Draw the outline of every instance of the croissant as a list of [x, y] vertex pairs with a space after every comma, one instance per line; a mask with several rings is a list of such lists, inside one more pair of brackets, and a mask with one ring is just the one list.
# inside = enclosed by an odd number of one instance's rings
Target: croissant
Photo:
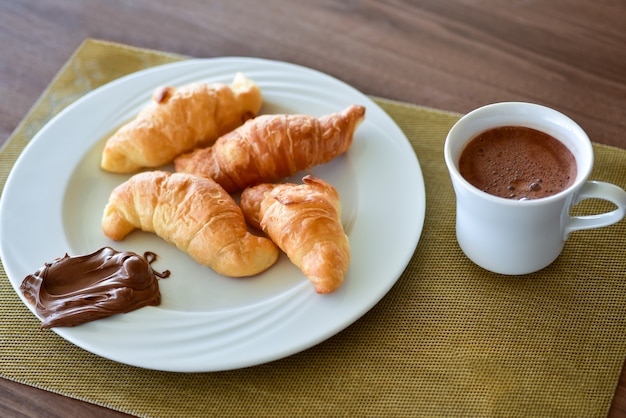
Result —
[[186, 252], [195, 260], [226, 276], [239, 277], [255, 275], [265, 270], [275, 263], [279, 255], [279, 250], [271, 240], [250, 234], [241, 210], [230, 195], [211, 179], [199, 177], [184, 173], [173, 173], [161, 171], [147, 171], [135, 175], [114, 189], [104, 210], [102, 228], [106, 236], [115, 240], [121, 240], [134, 229], [152, 232]]
[[308, 115], [262, 115], [248, 121], [243, 125], [218, 139], [215, 144], [207, 148], [200, 148], [177, 157], [174, 161], [176, 171], [211, 177], [227, 191], [232, 193], [263, 182], [272, 182], [329, 161], [347, 151], [352, 144], [354, 132], [365, 116], [365, 106], [351, 105], [342, 112], [323, 116], [319, 119]]
[[260, 227], [286, 254], [289, 258], [313, 284], [317, 293], [329, 293], [335, 291], [343, 282], [350, 263], [350, 247], [348, 238], [343, 229], [340, 218], [341, 206], [338, 193], [329, 183], [307, 174], [303, 179], [303, 184], [261, 184], [244, 190], [241, 195], [240, 202], [244, 215], [252, 226]]
[[193, 83], [179, 88], [169, 87], [162, 87], [154, 91], [151, 102], [132, 120], [123, 126], [107, 140], [101, 158], [101, 168], [109, 172], [122, 173], [133, 173], [144, 167], [157, 167], [171, 162], [176, 156], [200, 146], [209, 146], [220, 136], [238, 127], [246, 120], [256, 115], [261, 108], [263, 99], [259, 87], [241, 73], [236, 73], [231, 86], [220, 83], [207, 84], [202, 82]]

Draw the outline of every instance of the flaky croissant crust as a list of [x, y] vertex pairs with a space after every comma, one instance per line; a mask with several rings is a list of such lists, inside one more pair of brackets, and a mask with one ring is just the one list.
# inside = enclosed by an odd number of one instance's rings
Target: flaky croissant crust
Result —
[[303, 178], [303, 184], [263, 184], [246, 189], [241, 195], [240, 204], [247, 220], [253, 225], [258, 225], [287, 255], [292, 262], [301, 269], [304, 274], [314, 285], [317, 293], [331, 293], [341, 286], [350, 264], [350, 247], [348, 238], [343, 229], [340, 218], [341, 206], [338, 193], [330, 184], [318, 178], [308, 175]]
[[122, 173], [133, 173], [144, 167], [155, 168], [171, 162], [176, 156], [200, 146], [209, 146], [220, 136], [234, 129], [259, 112], [263, 99], [259, 87], [241, 73], [237, 73], [230, 86], [220, 83], [207, 84], [202, 82], [197, 82], [177, 88], [171, 87], [163, 87], [155, 90], [151, 102], [132, 120], [124, 125], [112, 136], [106, 142], [101, 158], [101, 168], [109, 172]]
[[260, 273], [275, 263], [279, 254], [277, 247], [268, 239], [250, 234], [241, 210], [231, 196], [212, 180], [183, 173], [171, 173], [163, 171], [150, 171], [136, 174], [113, 190], [103, 215], [102, 227], [105, 234], [115, 240], [120, 240], [135, 229], [152, 232], [186, 252], [199, 263], [210, 267], [220, 274], [233, 277], [251, 276]]
[[221, 137], [209, 148], [200, 148], [176, 158], [174, 162], [176, 171], [211, 177], [229, 192], [240, 191], [247, 187], [265, 182], [271, 182], [290, 176], [314, 166], [326, 163], [347, 151], [352, 144], [355, 130], [365, 117], [365, 107], [353, 104], [342, 111], [317, 118], [312, 116], [299, 114], [282, 114], [262, 115], [247, 121], [244, 125]]

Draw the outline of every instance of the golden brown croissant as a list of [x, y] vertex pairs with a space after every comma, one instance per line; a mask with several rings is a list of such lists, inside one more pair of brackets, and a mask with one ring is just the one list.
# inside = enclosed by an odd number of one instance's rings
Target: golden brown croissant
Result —
[[263, 99], [259, 87], [241, 73], [237, 73], [230, 87], [221, 83], [208, 84], [201, 82], [193, 83], [179, 88], [163, 87], [158, 89], [153, 93], [152, 100], [135, 118], [123, 126], [106, 142], [101, 159], [101, 168], [107, 171], [119, 173], [133, 173], [144, 167], [157, 167], [171, 162], [176, 156], [200, 146], [209, 146], [220, 136], [238, 127], [246, 120], [255, 116], [261, 108]]
[[161, 171], [150, 171], [136, 174], [113, 190], [103, 215], [102, 227], [105, 234], [115, 240], [120, 240], [135, 229], [152, 232], [186, 252], [199, 263], [210, 267], [220, 274], [233, 277], [251, 276], [260, 273], [276, 262], [279, 252], [275, 244], [265, 237], [258, 237], [249, 233], [242, 212], [230, 195], [212, 180], [183, 173], [172, 173]]
[[178, 157], [174, 161], [176, 171], [192, 173], [211, 177], [229, 192], [234, 192], [259, 183], [274, 181], [327, 162], [347, 151], [351, 145], [356, 128], [365, 117], [365, 107], [353, 104], [340, 113], [336, 113], [317, 118], [306, 115], [263, 115], [247, 121], [244, 125], [221, 137], [211, 147], [198, 149]]
[[308, 175], [303, 178], [304, 184], [262, 184], [244, 190], [241, 195], [240, 204], [245, 217], [254, 226], [258, 225], [287, 255], [292, 262], [301, 269], [305, 276], [314, 284], [317, 293], [331, 293], [342, 284], [350, 263], [350, 247], [348, 238], [343, 229], [340, 218], [341, 207], [338, 193], [331, 185], [320, 179]]

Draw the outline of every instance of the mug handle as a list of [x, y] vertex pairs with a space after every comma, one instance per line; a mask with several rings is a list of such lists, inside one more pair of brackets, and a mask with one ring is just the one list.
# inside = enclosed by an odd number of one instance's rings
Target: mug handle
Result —
[[601, 199], [611, 202], [617, 206], [617, 208], [609, 212], [594, 215], [570, 217], [565, 229], [565, 239], [572, 232], [579, 230], [603, 227], [617, 223], [625, 217], [626, 213], [626, 191], [613, 184], [597, 181], [588, 181], [581, 189], [579, 193], [572, 202], [572, 206], [577, 204], [586, 199]]

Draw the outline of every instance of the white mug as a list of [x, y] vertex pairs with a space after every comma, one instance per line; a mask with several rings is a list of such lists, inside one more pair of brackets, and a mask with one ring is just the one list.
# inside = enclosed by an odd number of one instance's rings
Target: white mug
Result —
[[[444, 155], [456, 196], [456, 234], [459, 245], [468, 258], [481, 267], [500, 274], [517, 275], [532, 273], [549, 265], [559, 256], [570, 233], [578, 230], [602, 227], [613, 224], [624, 218], [626, 211], [626, 192], [618, 186], [608, 183], [588, 180], [592, 170], [594, 156], [591, 142], [581, 127], [568, 117], [552, 109], [535, 104], [516, 102], [507, 102], [488, 105], [477, 109], [462, 117], [449, 131], [444, 148]], [[575, 156], [577, 167], [577, 177], [567, 189], [553, 195], [533, 200], [517, 200], [498, 197], [487, 193], [470, 184], [460, 173], [458, 164], [461, 153], [468, 142], [484, 131], [500, 126], [521, 126], [535, 129], [548, 134], [562, 142]], [[600, 199], [612, 202], [617, 208], [609, 212], [586, 216], [570, 216], [570, 209], [584, 199]]]

